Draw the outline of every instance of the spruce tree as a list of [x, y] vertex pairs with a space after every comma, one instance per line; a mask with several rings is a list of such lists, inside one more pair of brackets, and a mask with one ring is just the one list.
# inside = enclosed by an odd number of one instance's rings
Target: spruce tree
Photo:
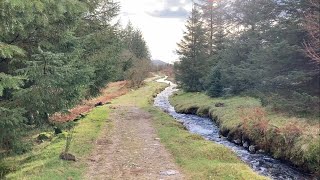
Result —
[[211, 74], [210, 72], [209, 80], [210, 78], [209, 86], [207, 90], [207, 94], [212, 97], [220, 97], [222, 95], [223, 91], [223, 87], [222, 82], [221, 73], [218, 67], [214, 67], [216, 68], [213, 68]]
[[[245, 93], [262, 97], [278, 107], [285, 107], [284, 110], [293, 111], [304, 114], [314, 112], [319, 108], [319, 65], [318, 60], [319, 54], [317, 48], [319, 44], [317, 39], [319, 32], [318, 14], [319, 3], [312, 0], [234, 0], [230, 1], [212, 0], [199, 0], [197, 5], [200, 9], [200, 18], [195, 18], [202, 21], [202, 29], [205, 35], [203, 43], [193, 44], [192, 23], [187, 24], [187, 32], [179, 46], [180, 61], [175, 66], [176, 78], [184, 90], [196, 91], [202, 88], [203, 79], [207, 79], [205, 85], [209, 94], [218, 96], [222, 87], [228, 88], [234, 95]], [[209, 58], [201, 62], [197, 56], [192, 57], [193, 47], [202, 47], [201, 51], [209, 54]], [[211, 73], [207, 73], [206, 68], [198, 68], [200, 63], [206, 61], [206, 66], [215, 69]], [[191, 18], [196, 17], [193, 12]], [[300, 103], [307, 102], [307, 106]], [[278, 99], [284, 100], [278, 103]], [[281, 102], [282, 106], [276, 104]], [[199, 69], [203, 71], [199, 73]]]
[[177, 52], [180, 61], [175, 65], [175, 72], [177, 81], [181, 85], [184, 90], [191, 91], [199, 91], [203, 90], [204, 80], [204, 76], [208, 71], [207, 61], [208, 55], [207, 48], [206, 33], [203, 27], [203, 22], [200, 11], [199, 11], [198, 7], [194, 6], [191, 15], [188, 20], [186, 24], [186, 30], [184, 34], [183, 38], [179, 44], [178, 42], [178, 48]]
[[23, 132], [29, 124], [32, 129], [34, 124], [41, 125], [48, 123], [48, 116], [71, 108], [84, 98], [94, 95], [109, 82], [116, 79], [121, 70], [119, 63], [121, 52], [125, 50], [120, 35], [120, 28], [116, 25], [111, 25], [111, 21], [119, 11], [119, 5], [110, 0], [88, 0], [82, 1], [76, 0], [60, 1], [42, 0], [40, 1], [1, 1], [0, 6], [0, 103], [0, 147], [11, 148], [16, 144], [14, 140], [19, 138], [19, 132]]
[[207, 36], [208, 50], [211, 56], [218, 54], [218, 50], [219, 52], [223, 47], [222, 43], [223, 43], [225, 35], [226, 35], [226, 12], [225, 13], [226, 7], [226, 2], [219, 0], [200, 0], [197, 4], [201, 9], [202, 15], [204, 22], [204, 27]]
[[[19, 131], [22, 126], [23, 121], [25, 121], [23, 114], [25, 113], [24, 109], [15, 107], [12, 103], [5, 103], [4, 100], [9, 99], [4, 92], [8, 90], [12, 90], [11, 91], [20, 89], [23, 84], [24, 78], [19, 76], [15, 76], [8, 74], [8, 70], [1, 67], [0, 70], [0, 147], [7, 148], [11, 148], [14, 146], [13, 142], [17, 139], [20, 131]], [[24, 51], [16, 46], [6, 44], [0, 42], [0, 61], [1, 61], [0, 65], [5, 64], [12, 58], [18, 56], [25, 56]]]

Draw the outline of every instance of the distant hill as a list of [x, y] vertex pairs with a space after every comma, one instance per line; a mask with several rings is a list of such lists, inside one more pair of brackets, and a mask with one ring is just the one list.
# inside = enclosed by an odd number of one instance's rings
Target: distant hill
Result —
[[157, 66], [161, 66], [169, 64], [165, 62], [160, 60], [153, 60], [151, 61], [153, 65]]

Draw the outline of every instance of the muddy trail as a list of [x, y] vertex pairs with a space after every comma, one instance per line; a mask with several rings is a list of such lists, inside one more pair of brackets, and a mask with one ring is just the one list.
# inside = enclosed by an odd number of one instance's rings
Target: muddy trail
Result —
[[116, 108], [112, 108], [109, 120], [112, 122], [114, 126], [111, 131], [110, 128], [105, 128], [101, 136], [96, 142], [96, 147], [90, 158], [88, 159], [89, 169], [85, 179], [151, 179], [171, 179], [178, 180], [184, 178], [171, 155], [160, 142], [160, 139], [157, 137], [156, 132], [152, 125], [152, 118], [150, 114], [139, 108], [130, 106], [117, 106]]

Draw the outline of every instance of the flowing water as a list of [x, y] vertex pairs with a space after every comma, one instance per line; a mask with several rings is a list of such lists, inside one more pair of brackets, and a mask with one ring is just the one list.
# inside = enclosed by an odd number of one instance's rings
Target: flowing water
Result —
[[253, 154], [251, 153], [243, 147], [235, 144], [220, 136], [219, 133], [219, 128], [211, 119], [207, 118], [200, 117], [195, 115], [177, 113], [174, 108], [169, 101], [169, 97], [177, 90], [176, 85], [165, 79], [167, 78], [163, 78], [156, 81], [159, 82], [168, 83], [170, 86], [165, 89], [165, 90], [158, 94], [154, 101], [154, 106], [158, 107], [167, 112], [178, 121], [184, 124], [185, 127], [192, 133], [200, 135], [206, 139], [225, 146], [233, 151], [245, 162], [255, 171], [262, 175], [266, 176], [272, 179], [281, 180], [296, 180], [311, 179], [310, 177], [300, 172], [286, 164], [279, 161], [267, 155], [263, 154]]

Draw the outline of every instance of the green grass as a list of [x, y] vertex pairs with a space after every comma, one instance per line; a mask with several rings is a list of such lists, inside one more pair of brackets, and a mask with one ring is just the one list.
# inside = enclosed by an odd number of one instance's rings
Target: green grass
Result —
[[149, 112], [154, 118], [154, 125], [161, 140], [161, 141], [172, 154], [176, 162], [181, 168], [187, 179], [197, 180], [212, 179], [222, 179], [226, 180], [230, 179], [253, 179], [257, 180], [262, 179], [268, 179], [261, 176], [256, 173], [238, 158], [234, 152], [220, 145], [205, 140], [200, 136], [192, 134], [185, 130], [183, 126], [170, 116], [158, 109], [153, 107], [151, 97], [168, 85], [152, 82], [148, 82], [145, 86], [131, 92], [126, 95], [122, 96], [113, 102], [113, 105], [137, 106]]
[[86, 169], [86, 158], [90, 153], [94, 146], [94, 142], [97, 138], [104, 126], [113, 126], [107, 119], [109, 110], [105, 105], [94, 109], [84, 118], [80, 120], [78, 125], [74, 128], [74, 134], [70, 150], [70, 153], [74, 154], [77, 158], [77, 162], [68, 162], [59, 159], [59, 155], [64, 149], [66, 141], [65, 138], [56, 136], [52, 141], [43, 143], [37, 146], [30, 152], [26, 154], [3, 159], [8, 163], [16, 166], [16, 171], [7, 175], [6, 179], [18, 179], [49, 180], [58, 180], [70, 178], [75, 179], [82, 179], [84, 173]]
[[235, 153], [223, 146], [203, 139], [201, 136], [191, 134], [183, 128], [183, 126], [177, 122], [170, 116], [163, 112], [153, 107], [147, 107], [146, 109], [153, 115], [155, 126], [158, 132], [161, 141], [172, 154], [174, 157], [177, 163], [182, 169], [185, 175], [187, 175], [188, 179], [196, 180], [197, 179], [201, 180], [206, 179], [222, 179], [226, 180], [231, 179], [253, 179], [257, 180], [262, 179], [267, 179], [267, 178], [260, 176], [256, 173], [238, 158]]
[[[230, 129], [239, 125], [240, 123], [239, 113], [238, 108], [243, 108], [260, 107], [260, 102], [254, 98], [246, 97], [235, 97], [226, 99], [220, 98], [213, 99], [202, 93], [183, 93], [180, 91], [174, 96], [170, 98], [172, 104], [178, 112], [189, 113], [190, 108], [194, 108], [198, 109], [198, 114], [202, 114], [203, 111], [210, 111], [214, 113], [214, 115], [223, 119], [227, 119], [227, 121], [221, 122], [221, 128], [225, 128]], [[215, 103], [224, 103], [226, 107], [220, 108], [222, 107], [215, 107]], [[203, 114], [208, 116], [208, 113]]]
[[[150, 113], [153, 117], [153, 122], [161, 141], [171, 153], [175, 159], [176, 163], [181, 167], [182, 172], [186, 175], [187, 179], [252, 179], [268, 179], [257, 174], [247, 165], [238, 158], [235, 153], [221, 145], [205, 140], [200, 136], [192, 134], [185, 130], [183, 126], [170, 116], [158, 109], [153, 107], [153, 97], [168, 85], [149, 81], [146, 85], [112, 101], [112, 106], [136, 106], [141, 108]], [[78, 162], [67, 162], [59, 159], [59, 154], [63, 151], [65, 144], [65, 139], [56, 137], [50, 142], [46, 142], [39, 145], [31, 152], [23, 155], [6, 158], [4, 161], [17, 167], [16, 171], [7, 175], [7, 179], [51, 179], [82, 179], [86, 170], [86, 159], [92, 150], [94, 143], [104, 126], [108, 126], [112, 129], [112, 124], [107, 119], [109, 111], [104, 105], [103, 107], [95, 108], [86, 118], [82, 119], [76, 127], [73, 141], [70, 150], [77, 158]], [[255, 107], [260, 103], [252, 98], [243, 99], [239, 98], [231, 99], [220, 99], [213, 102], [207, 100], [206, 96], [202, 94], [181, 94], [173, 98], [176, 104], [181, 101], [184, 101], [180, 108], [189, 108], [189, 106], [200, 106], [204, 105], [201, 111], [204, 112], [216, 102], [225, 101], [224, 103], [229, 106], [228, 113], [236, 115], [232, 108], [243, 106]], [[225, 126], [232, 126], [237, 124], [235, 117], [232, 122], [228, 122]], [[215, 111], [221, 114], [222, 117], [230, 117], [222, 111]]]
[[[57, 180], [70, 178], [75, 179], [83, 179], [83, 176], [86, 171], [86, 159], [94, 147], [94, 142], [98, 137], [103, 127], [108, 126], [112, 128], [111, 122], [107, 120], [110, 109], [103, 106], [94, 109], [84, 118], [80, 120], [74, 131], [74, 135], [70, 149], [70, 153], [74, 154], [77, 158], [77, 162], [68, 162], [59, 159], [59, 155], [64, 149], [66, 142], [65, 138], [56, 136], [50, 142], [46, 142], [34, 146], [32, 151], [22, 155], [17, 155], [3, 159], [4, 164], [0, 163], [0, 167], [5, 166], [6, 168], [14, 171], [6, 175], [6, 179], [29, 179], [36, 180], [57, 179]], [[153, 82], [149, 82], [148, 86], [144, 86], [137, 91], [137, 90], [130, 91], [130, 98], [126, 95], [113, 101], [123, 104], [130, 105], [137, 103], [141, 106], [147, 106], [152, 100], [156, 93], [162, 90], [167, 85]], [[35, 141], [36, 136], [32, 136], [31, 140]], [[139, 93], [143, 92], [143, 94]]]
[[134, 90], [133, 90], [125, 95], [122, 96], [111, 102], [116, 105], [129, 106], [148, 107], [152, 102], [153, 104], [153, 98], [166, 87], [167, 87], [167, 85], [162, 83], [152, 82], [149, 81], [143, 86], [138, 89]]
[[[221, 123], [222, 128], [232, 128], [241, 124], [241, 110], [249, 110], [255, 108], [263, 108], [266, 114], [265, 115], [268, 119], [272, 125], [279, 127], [287, 124], [291, 122], [304, 127], [309, 128], [307, 132], [311, 135], [317, 136], [319, 133], [319, 122], [315, 122], [311, 120], [302, 118], [291, 117], [281, 114], [273, 112], [261, 106], [261, 102], [257, 99], [249, 97], [241, 97], [219, 98], [211, 98], [203, 93], [187, 93], [180, 91], [173, 96], [169, 99], [177, 111], [186, 113], [193, 107], [199, 109], [198, 114], [201, 113], [201, 109], [205, 109], [210, 110], [211, 114], [218, 117], [218, 121], [222, 122]], [[224, 103], [226, 107], [215, 107], [215, 103]]]
[[[178, 91], [174, 96], [169, 99], [177, 111], [183, 113], [195, 113], [199, 115], [204, 115], [212, 117], [219, 125], [222, 133], [229, 136], [232, 139], [240, 139], [243, 137], [249, 138], [254, 144], [270, 153], [275, 157], [288, 160], [289, 161], [305, 170], [320, 174], [320, 151], [319, 122], [311, 121], [307, 119], [292, 117], [287, 116], [283, 114], [276, 113], [266, 108], [262, 107], [260, 101], [254, 98], [248, 97], [211, 98], [203, 93], [186, 93], [182, 91]], [[223, 103], [224, 107], [216, 107], [216, 103]]]

